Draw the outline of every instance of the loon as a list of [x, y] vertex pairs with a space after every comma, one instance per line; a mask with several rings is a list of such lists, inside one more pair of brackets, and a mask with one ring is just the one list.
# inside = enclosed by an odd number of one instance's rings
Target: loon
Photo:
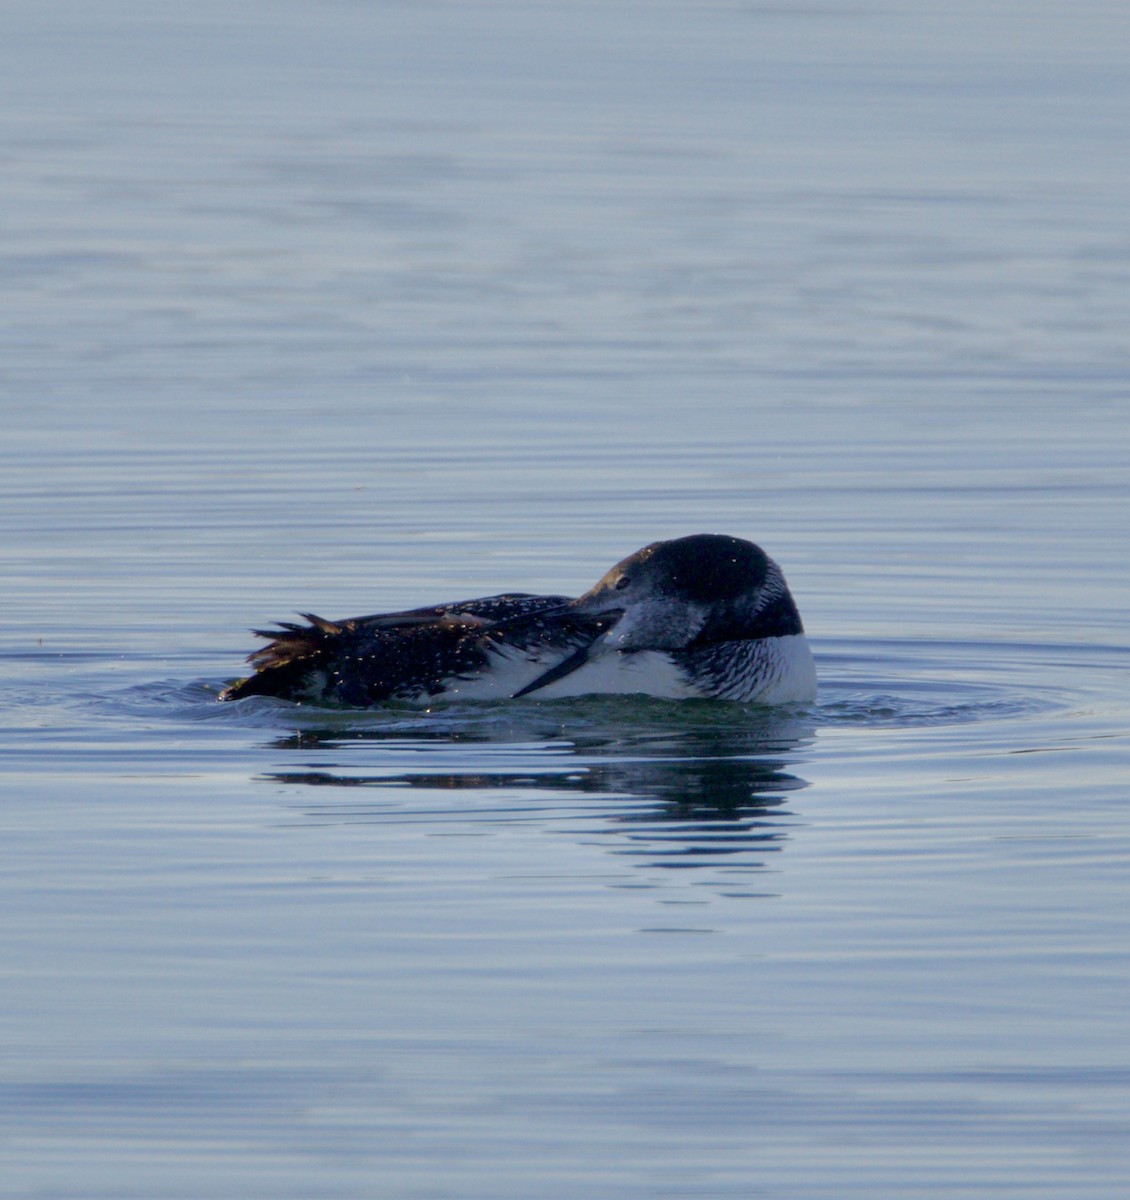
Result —
[[391, 702], [426, 705], [435, 701], [520, 698], [551, 699], [591, 694], [642, 694], [665, 699], [712, 698], [771, 705], [814, 700], [817, 675], [797, 608], [778, 565], [751, 542], [723, 535], [701, 534], [652, 543], [619, 562], [581, 597], [510, 593], [398, 612], [331, 621], [304, 612], [305, 625], [281, 621], [276, 629], [252, 631], [270, 642], [247, 657], [256, 673], [226, 688], [218, 698], [230, 701], [260, 695], [333, 706], [369, 707]]

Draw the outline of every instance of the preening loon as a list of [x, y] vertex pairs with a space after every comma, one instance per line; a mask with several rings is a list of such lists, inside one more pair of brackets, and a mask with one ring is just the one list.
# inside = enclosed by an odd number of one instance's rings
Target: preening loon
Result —
[[264, 694], [294, 701], [365, 708], [388, 702], [419, 704], [465, 699], [552, 699], [590, 694], [642, 694], [669, 699], [712, 698], [768, 704], [812, 701], [816, 694], [816, 673], [799, 613], [779, 567], [754, 543], [723, 535], [699, 534], [650, 544], [618, 563], [581, 597], [509, 593], [406, 611], [331, 621], [305, 613], [306, 624], [282, 623], [275, 629], [254, 632], [269, 642], [248, 657], [256, 672], [220, 693], [223, 701]]

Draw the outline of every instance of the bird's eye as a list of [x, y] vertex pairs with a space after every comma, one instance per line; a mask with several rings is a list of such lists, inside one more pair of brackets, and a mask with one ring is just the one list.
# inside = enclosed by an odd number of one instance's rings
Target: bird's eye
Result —
[[615, 590], [620, 591], [626, 589], [630, 584], [630, 579], [627, 575], [619, 577], [615, 585]]

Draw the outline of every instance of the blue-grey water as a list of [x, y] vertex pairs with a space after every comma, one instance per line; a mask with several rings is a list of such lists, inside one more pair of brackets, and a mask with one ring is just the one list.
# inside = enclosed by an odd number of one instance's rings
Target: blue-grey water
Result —
[[[0, 1196], [52, 1200], [576, 1200], [898, 1200], [924, 1196], [1110, 1200], [1130, 1181], [1130, 99], [1126, 6], [1116, 2], [955, 4], [397, 3], [10, 3], [0, 38]], [[785, 711], [625, 698], [355, 712], [214, 699], [255, 643], [247, 629], [308, 609], [333, 618], [512, 589], [577, 592], [644, 542], [704, 529], [756, 539], [784, 566], [818, 654], [819, 703]]]

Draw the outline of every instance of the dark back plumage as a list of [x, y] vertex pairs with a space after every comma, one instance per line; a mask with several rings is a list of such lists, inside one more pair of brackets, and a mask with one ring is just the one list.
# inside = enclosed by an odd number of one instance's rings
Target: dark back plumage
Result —
[[511, 593], [398, 612], [331, 621], [312, 614], [302, 614], [307, 624], [283, 622], [277, 628], [253, 631], [269, 643], [247, 657], [256, 673], [224, 690], [220, 699], [233, 700], [255, 695], [268, 695], [293, 700], [363, 707], [391, 700], [412, 700], [440, 694], [449, 678], [469, 676], [486, 668], [490, 651], [504, 648], [520, 654], [550, 645], [568, 652], [594, 640], [612, 623], [609, 619], [595, 619], [571, 612], [568, 597]]

